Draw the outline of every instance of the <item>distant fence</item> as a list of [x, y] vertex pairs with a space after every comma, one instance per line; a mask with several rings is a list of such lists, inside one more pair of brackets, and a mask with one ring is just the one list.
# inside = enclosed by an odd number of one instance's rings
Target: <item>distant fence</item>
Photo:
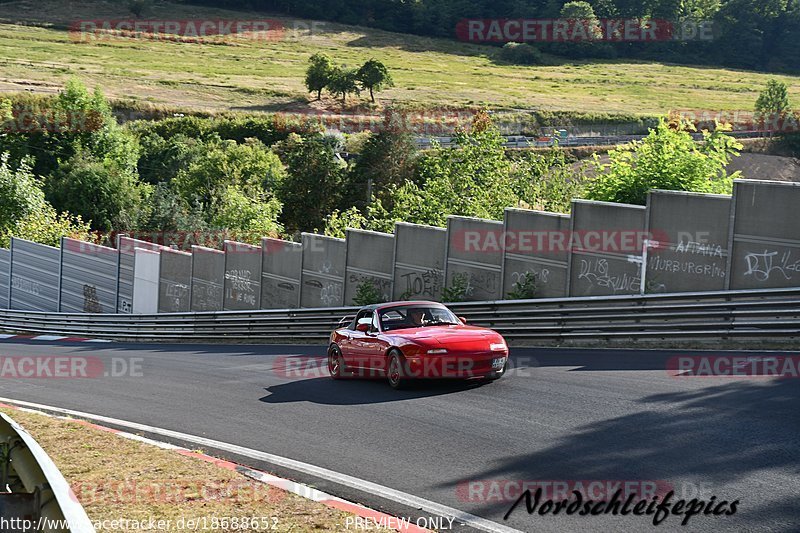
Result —
[[651, 190], [646, 207], [574, 200], [571, 215], [507, 208], [503, 222], [456, 216], [449, 217], [446, 229], [398, 222], [393, 234], [348, 229], [346, 240], [305, 233], [300, 244], [265, 237], [260, 247], [226, 240], [222, 251], [194, 245], [183, 251], [123, 236], [114, 249], [64, 238], [60, 249], [13, 238], [10, 250], [0, 250], [0, 308], [47, 312], [134, 313], [311, 308], [335, 308], [354, 304], [359, 294], [371, 293], [381, 299], [441, 299], [445, 287], [461, 301], [506, 300], [511, 292], [519, 298], [559, 298], [800, 287], [800, 225], [797, 221], [797, 208], [800, 204], [800, 184], [736, 179], [732, 196]]

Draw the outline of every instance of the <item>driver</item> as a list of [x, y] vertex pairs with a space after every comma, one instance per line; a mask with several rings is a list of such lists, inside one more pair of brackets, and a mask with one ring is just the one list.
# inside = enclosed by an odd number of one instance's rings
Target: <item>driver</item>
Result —
[[424, 310], [420, 309], [411, 309], [408, 314], [412, 325], [415, 326], [420, 326], [424, 325]]

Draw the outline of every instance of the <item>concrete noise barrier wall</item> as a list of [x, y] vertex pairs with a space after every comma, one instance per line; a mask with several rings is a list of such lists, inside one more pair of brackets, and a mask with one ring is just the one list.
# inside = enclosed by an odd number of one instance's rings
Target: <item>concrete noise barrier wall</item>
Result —
[[191, 280], [191, 300], [190, 309], [195, 312], [208, 311], [220, 311], [223, 307], [223, 302], [225, 267], [225, 253], [220, 250], [194, 245], [192, 249]]
[[573, 200], [570, 237], [571, 247], [569, 275], [569, 296], [601, 296], [619, 294], [636, 294], [640, 292], [641, 276], [642, 241], [646, 239], [645, 224], [646, 208], [642, 206], [580, 200]]
[[191, 310], [192, 253], [164, 248], [160, 255], [159, 282], [158, 313], [187, 312]]
[[133, 308], [134, 261], [136, 248], [154, 251], [162, 250], [162, 246], [145, 241], [123, 236], [118, 237], [119, 265], [117, 307], [117, 313], [131, 313]]
[[61, 242], [60, 312], [89, 313], [116, 313], [118, 280], [119, 256], [118, 250], [78, 240], [62, 237]]
[[395, 243], [393, 235], [384, 233], [363, 230], [347, 229], [346, 236], [347, 249], [346, 254], [346, 275], [344, 297], [345, 305], [354, 305], [354, 299], [361, 285], [367, 283], [373, 285], [382, 301], [391, 301], [393, 292], [394, 260]]
[[726, 285], [731, 197], [724, 195], [701, 194], [673, 191], [654, 190], [649, 193], [647, 207], [648, 235], [659, 244], [648, 249], [646, 280], [646, 293], [660, 293], [715, 291], [724, 290]]
[[134, 252], [133, 291], [132, 314], [154, 314], [158, 312], [160, 256], [158, 251], [135, 247]]
[[302, 244], [294, 242], [271, 238], [262, 238], [262, 264], [261, 309], [281, 309], [298, 308], [300, 304], [302, 259]]
[[536, 280], [534, 298], [558, 298], [567, 296], [567, 276], [569, 257], [569, 239], [570, 220], [569, 215], [523, 209], [507, 208], [504, 214], [504, 252], [502, 298], [508, 298], [510, 293], [516, 289], [526, 274], [534, 274]]
[[444, 272], [446, 259], [447, 231], [443, 228], [399, 222], [395, 224], [395, 238], [393, 296], [393, 300], [410, 300], [417, 299], [440, 300], [444, 284]]
[[800, 219], [798, 215], [800, 208], [800, 183], [788, 183], [753, 180], [735, 180], [733, 200], [733, 229], [731, 239], [730, 289], [748, 289], [796, 287], [800, 286]]
[[344, 305], [344, 287], [347, 249], [345, 240], [316, 234], [302, 233], [303, 259], [301, 285], [301, 306], [306, 308], [325, 307], [339, 307]]
[[60, 292], [60, 249], [12, 237], [11, 242], [10, 293], [10, 309], [52, 312], [58, 312]]
[[261, 247], [233, 241], [224, 242], [225, 259], [223, 310], [256, 310], [260, 308], [262, 263], [262, 252]]
[[449, 216], [447, 220], [447, 241], [446, 286], [451, 287], [457, 278], [463, 279], [467, 285], [463, 300], [472, 301], [498, 300], [501, 294], [501, 274], [503, 259], [503, 222], [467, 217]]
[[10, 250], [8, 249], [0, 248], [0, 309], [9, 309], [9, 289], [10, 267]]

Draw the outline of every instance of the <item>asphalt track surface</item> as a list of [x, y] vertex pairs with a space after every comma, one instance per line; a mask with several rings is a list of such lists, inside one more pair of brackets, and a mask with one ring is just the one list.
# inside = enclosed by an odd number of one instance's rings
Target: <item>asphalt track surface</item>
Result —
[[[313, 369], [296, 373], [303, 356], [324, 356], [324, 346], [230, 346], [58, 343], [13, 340], [0, 343], [0, 357], [61, 355], [97, 357], [110, 369], [114, 358], [141, 365], [141, 374], [89, 379], [30, 379], [0, 378], [0, 396], [87, 412], [205, 437], [294, 459], [367, 480], [481, 516], [523, 531], [797, 531], [800, 527], [800, 414], [800, 379], [673, 377], [665, 370], [669, 357], [690, 352], [617, 350], [513, 349], [511, 355], [514, 369], [500, 381], [485, 385], [444, 382], [423, 383], [405, 391], [392, 391], [384, 381], [333, 381]], [[528, 514], [521, 504], [505, 522], [503, 516], [514, 501], [492, 491], [519, 481], [537, 482], [620, 481], [654, 482], [675, 490], [677, 497], [740, 501], [734, 516], [695, 516], [682, 528], [681, 517], [670, 516], [656, 528], [650, 516], [577, 516]], [[416, 517], [427, 515], [366, 493], [221, 452], [226, 457], [316, 486], [323, 490], [397, 515]], [[478, 490], [464, 490], [465, 482], [497, 481]]]

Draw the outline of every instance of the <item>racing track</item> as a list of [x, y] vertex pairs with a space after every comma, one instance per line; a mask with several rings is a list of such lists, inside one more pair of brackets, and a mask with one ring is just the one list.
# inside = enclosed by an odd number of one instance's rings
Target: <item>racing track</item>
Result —
[[[322, 376], [285, 376], [286, 356], [324, 356], [324, 347], [294, 346], [230, 346], [57, 343], [14, 340], [0, 343], [0, 356], [82, 355], [102, 358], [109, 369], [111, 358], [141, 358], [142, 376], [88, 379], [0, 379], [0, 396], [87, 412], [205, 437], [294, 459], [367, 480], [500, 522], [523, 531], [678, 531], [746, 530], [795, 531], [800, 518], [796, 498], [800, 492], [799, 415], [800, 383], [797, 379], [733, 378], [673, 378], [665, 371], [666, 361], [677, 352], [651, 351], [548, 349], [514, 349], [511, 356], [517, 368], [499, 382], [480, 387], [450, 383], [432, 383], [395, 393], [382, 381], [333, 381]], [[512, 502], [465, 501], [457, 489], [462, 481], [489, 480], [656, 480], [667, 483], [690, 499], [699, 488], [701, 497], [740, 501], [739, 512], [731, 517], [694, 516], [686, 529], [675, 516], [653, 529], [649, 517], [528, 516], [521, 506], [506, 523], [501, 518]], [[327, 491], [399, 515], [427, 515], [368, 494], [228, 453], [219, 454], [311, 484]]]

